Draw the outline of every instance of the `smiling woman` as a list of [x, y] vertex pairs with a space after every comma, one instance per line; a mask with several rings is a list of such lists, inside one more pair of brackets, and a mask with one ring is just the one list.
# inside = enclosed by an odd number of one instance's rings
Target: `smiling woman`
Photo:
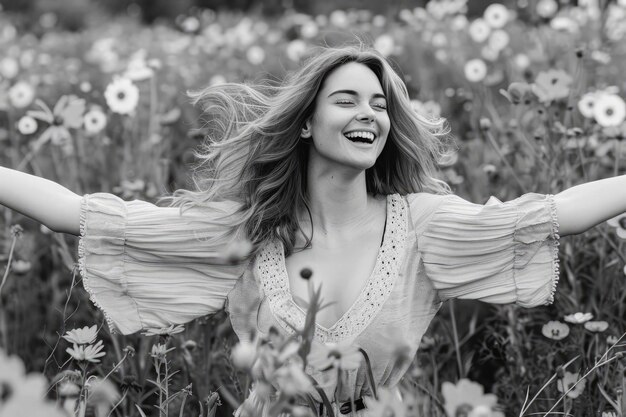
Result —
[[[473, 204], [451, 194], [446, 184], [436, 178], [436, 162], [444, 152], [445, 125], [443, 119], [426, 119], [413, 110], [403, 80], [379, 53], [364, 46], [324, 49], [278, 85], [222, 84], [194, 93], [195, 102], [202, 103], [209, 119], [209, 133], [198, 155], [193, 190], [179, 190], [165, 199], [171, 207], [162, 207], [138, 200], [127, 202], [107, 192], [78, 196], [55, 183], [0, 167], [0, 203], [31, 217], [57, 231], [80, 234], [79, 263], [84, 285], [94, 303], [103, 310], [111, 329], [127, 334], [143, 329], [171, 327], [227, 307], [234, 330], [244, 343], [250, 343], [251, 333], [292, 354], [282, 372], [267, 370], [267, 362], [250, 360], [259, 384], [237, 415], [270, 416], [298, 404], [309, 406], [321, 415], [375, 416], [377, 387], [396, 388], [411, 361], [397, 361], [398, 351], [412, 358], [430, 322], [446, 299], [469, 298], [491, 303], [516, 303], [527, 308], [552, 302], [559, 276], [558, 255], [559, 234], [579, 233], [626, 210], [626, 176], [576, 186], [554, 196], [529, 193], [507, 203], [491, 198], [485, 205]], [[306, 306], [311, 287], [320, 287], [314, 298], [331, 304], [311, 319]], [[251, 242], [251, 253], [225, 257], [223, 249], [242, 239]], [[309, 340], [307, 345], [293, 347], [288, 338]], [[302, 371], [321, 384], [316, 391]], [[348, 361], [360, 352], [367, 360]], [[342, 348], [325, 348], [331, 342]]]

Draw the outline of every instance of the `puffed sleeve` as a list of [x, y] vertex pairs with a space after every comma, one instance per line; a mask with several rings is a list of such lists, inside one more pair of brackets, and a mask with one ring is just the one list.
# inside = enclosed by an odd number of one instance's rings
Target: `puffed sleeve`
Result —
[[559, 276], [558, 244], [559, 240], [555, 201], [552, 195], [530, 193], [504, 203], [493, 197], [484, 205], [471, 203], [455, 195], [437, 196], [439, 201], [426, 223], [418, 240], [418, 248], [425, 271], [442, 300], [453, 298], [476, 299], [491, 303], [516, 303], [521, 306], [528, 307], [551, 303]]
[[219, 254], [230, 241], [227, 231], [211, 219], [234, 211], [234, 202], [215, 203], [207, 208], [192, 208], [181, 213], [177, 207], [161, 207], [139, 200], [127, 202], [111, 194], [98, 193], [84, 196], [82, 201], [79, 248], [79, 267], [84, 286], [94, 304], [102, 309], [111, 330], [129, 334], [142, 329], [167, 327], [173, 324], [181, 324], [222, 309], [226, 296], [245, 269], [245, 265], [227, 265]]

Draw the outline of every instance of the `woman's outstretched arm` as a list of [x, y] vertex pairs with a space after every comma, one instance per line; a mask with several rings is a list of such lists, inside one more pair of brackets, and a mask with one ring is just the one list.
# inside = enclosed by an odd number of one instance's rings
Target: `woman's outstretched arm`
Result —
[[42, 223], [53, 231], [80, 235], [80, 211], [81, 197], [55, 182], [42, 178], [6, 168], [0, 166], [0, 204]]
[[626, 212], [626, 175], [580, 184], [565, 190], [555, 195], [556, 208], [559, 225], [559, 234], [562, 236], [581, 233], [598, 224], [622, 213]]

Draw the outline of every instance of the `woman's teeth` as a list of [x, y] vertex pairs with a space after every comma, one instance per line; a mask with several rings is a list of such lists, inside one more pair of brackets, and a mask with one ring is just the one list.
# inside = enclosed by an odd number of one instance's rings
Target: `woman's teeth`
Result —
[[346, 137], [351, 140], [354, 141], [369, 143], [373, 143], [375, 136], [373, 133], [369, 132], [350, 132], [345, 134]]

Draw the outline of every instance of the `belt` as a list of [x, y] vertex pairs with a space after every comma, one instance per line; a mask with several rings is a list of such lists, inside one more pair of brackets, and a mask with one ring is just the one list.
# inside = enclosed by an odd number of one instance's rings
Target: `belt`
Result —
[[[340, 403], [339, 408], [339, 412], [344, 415], [348, 414], [352, 412], [352, 404], [349, 400], [348, 402]], [[365, 404], [362, 398], [354, 400], [355, 412], [366, 408]], [[322, 416], [324, 413], [324, 404], [320, 402], [319, 412], [319, 416]]]

